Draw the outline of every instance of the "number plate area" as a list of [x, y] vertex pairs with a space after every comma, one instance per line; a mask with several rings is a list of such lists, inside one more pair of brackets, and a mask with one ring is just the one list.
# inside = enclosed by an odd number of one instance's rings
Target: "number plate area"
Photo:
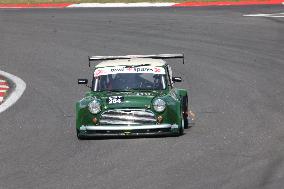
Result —
[[107, 101], [107, 104], [118, 104], [123, 102], [124, 101], [124, 97], [122, 96], [112, 96], [108, 97], [106, 101]]

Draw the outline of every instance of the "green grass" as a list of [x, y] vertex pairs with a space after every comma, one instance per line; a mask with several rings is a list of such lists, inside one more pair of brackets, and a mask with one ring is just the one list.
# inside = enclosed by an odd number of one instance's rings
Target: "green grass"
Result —
[[[26, 4], [45, 3], [117, 3], [121, 2], [126, 3], [145, 2], [189, 2], [187, 1], [196, 2], [208, 2], [221, 1], [219, 0], [0, 0], [0, 4]], [[227, 1], [229, 1], [236, 2], [241, 0], [224, 0]]]

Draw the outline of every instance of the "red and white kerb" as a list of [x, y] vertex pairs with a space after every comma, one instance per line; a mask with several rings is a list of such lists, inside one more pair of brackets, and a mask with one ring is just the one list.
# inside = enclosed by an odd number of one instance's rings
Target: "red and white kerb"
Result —
[[7, 92], [9, 89], [9, 87], [8, 82], [0, 78], [0, 104], [4, 101], [4, 97], [5, 97]]

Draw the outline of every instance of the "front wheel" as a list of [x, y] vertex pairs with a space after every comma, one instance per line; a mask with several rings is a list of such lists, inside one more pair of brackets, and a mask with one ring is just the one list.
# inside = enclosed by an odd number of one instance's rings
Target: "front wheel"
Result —
[[185, 129], [189, 128], [188, 123], [188, 118], [187, 120], [188, 116], [188, 97], [187, 95], [183, 97], [182, 100], [182, 109], [183, 113], [184, 127]]
[[76, 132], [77, 138], [78, 140], [82, 140], [86, 139], [86, 138], [79, 134], [79, 130], [77, 129], [76, 128]]
[[183, 116], [180, 117], [182, 117], [181, 124], [179, 128], [179, 132], [178, 135], [180, 136], [184, 134], [185, 121]]

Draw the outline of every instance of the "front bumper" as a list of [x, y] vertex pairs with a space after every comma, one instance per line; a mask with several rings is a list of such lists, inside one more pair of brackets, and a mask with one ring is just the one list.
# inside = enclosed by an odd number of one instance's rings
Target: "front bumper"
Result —
[[86, 126], [82, 125], [79, 130], [78, 135], [82, 137], [92, 137], [117, 136], [159, 136], [172, 135], [176, 135], [179, 133], [178, 130], [178, 125], [174, 124], [173, 125], [169, 124], [161, 124], [157, 125], [142, 125], [132, 126], [134, 125], [129, 126], [121, 125], [115, 125], [110, 126], [106, 125], [94, 126]]

